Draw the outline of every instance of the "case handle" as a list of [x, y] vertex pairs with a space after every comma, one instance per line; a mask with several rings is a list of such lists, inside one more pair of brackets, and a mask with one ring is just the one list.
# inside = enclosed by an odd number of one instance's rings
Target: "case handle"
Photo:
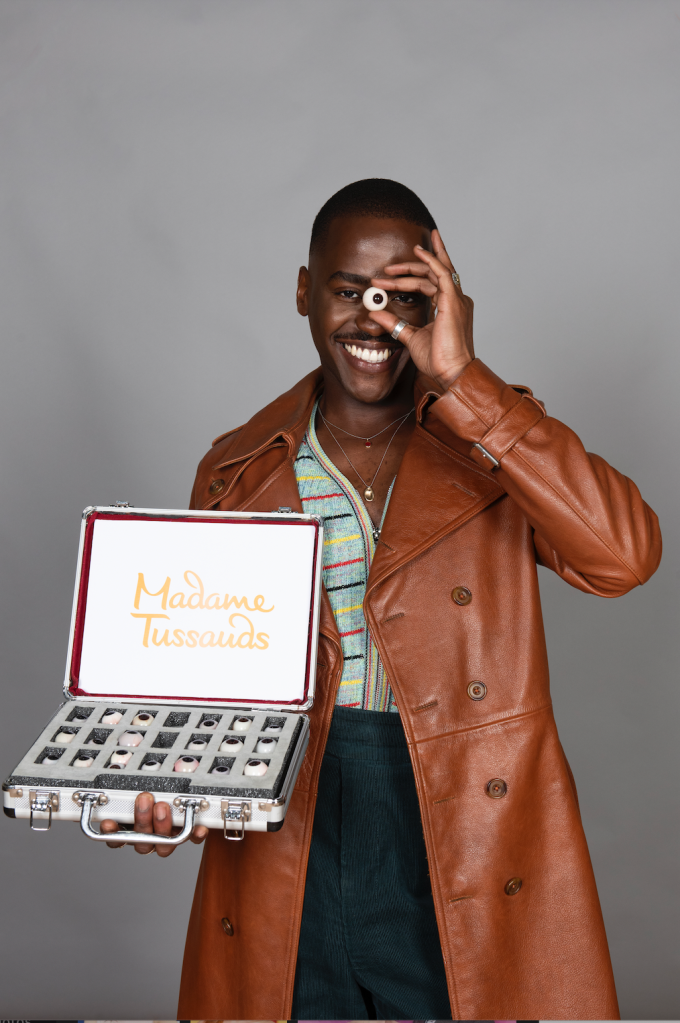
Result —
[[92, 827], [91, 816], [95, 805], [99, 805], [100, 799], [100, 792], [81, 792], [78, 797], [82, 802], [82, 809], [80, 821], [81, 829], [88, 838], [97, 841], [111, 841], [122, 840], [128, 844], [145, 844], [175, 846], [185, 842], [189, 837], [193, 829], [196, 810], [200, 808], [201, 799], [188, 798], [174, 801], [185, 810], [185, 820], [181, 832], [175, 836], [167, 836], [131, 831], [110, 832], [103, 834]]

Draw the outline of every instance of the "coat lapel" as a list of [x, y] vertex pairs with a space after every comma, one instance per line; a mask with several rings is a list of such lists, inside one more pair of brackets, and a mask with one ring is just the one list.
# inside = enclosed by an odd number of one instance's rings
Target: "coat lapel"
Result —
[[491, 474], [481, 469], [454, 448], [456, 438], [438, 423], [430, 424], [437, 434], [429, 431], [425, 402], [421, 399], [417, 425], [400, 466], [370, 572], [368, 589], [372, 589], [388, 575], [473, 517], [505, 493]]
[[321, 368], [310, 373], [292, 388], [260, 411], [241, 428], [231, 444], [226, 458], [217, 462], [213, 468], [222, 468], [239, 461], [248, 460], [269, 447], [280, 438], [284, 438], [288, 444], [288, 456], [294, 459], [308, 424], [314, 402], [322, 389], [323, 378]]

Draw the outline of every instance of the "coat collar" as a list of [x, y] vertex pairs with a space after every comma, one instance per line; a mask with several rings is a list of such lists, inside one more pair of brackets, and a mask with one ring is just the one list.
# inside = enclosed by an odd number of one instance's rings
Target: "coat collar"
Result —
[[313, 406], [323, 387], [323, 375], [320, 367], [307, 375], [292, 388], [260, 411], [239, 430], [228, 445], [227, 457], [216, 462], [214, 468], [223, 468], [236, 462], [248, 459], [266, 449], [281, 438], [287, 442], [289, 458], [295, 457], [307, 427]]

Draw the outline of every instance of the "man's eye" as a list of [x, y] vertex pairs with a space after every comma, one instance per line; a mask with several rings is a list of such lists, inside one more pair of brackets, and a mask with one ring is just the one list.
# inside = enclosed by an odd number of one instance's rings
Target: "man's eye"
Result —
[[409, 293], [399, 293], [392, 296], [392, 300], [399, 302], [403, 304], [414, 304], [414, 296]]
[[351, 289], [346, 289], [338, 293], [340, 296], [350, 300], [354, 300], [360, 297], [358, 291]]

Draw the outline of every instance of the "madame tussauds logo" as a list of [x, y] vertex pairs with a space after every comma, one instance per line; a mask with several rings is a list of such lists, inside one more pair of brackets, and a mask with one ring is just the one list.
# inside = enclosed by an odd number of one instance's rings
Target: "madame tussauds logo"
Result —
[[[142, 645], [149, 648], [149, 639], [154, 646], [198, 648], [215, 647], [266, 650], [269, 645], [269, 634], [255, 631], [255, 626], [243, 609], [250, 614], [271, 612], [275, 607], [265, 607], [265, 597], [260, 594], [256, 595], [250, 604], [246, 596], [212, 593], [206, 596], [203, 582], [195, 572], [186, 570], [183, 577], [191, 591], [178, 590], [170, 595], [171, 577], [167, 577], [160, 590], [152, 591], [147, 588], [143, 573], [139, 573], [134, 601], [135, 612], [131, 612], [131, 617], [145, 620]], [[159, 628], [151, 624], [156, 620], [170, 620], [170, 615], [161, 612], [174, 609], [228, 612], [231, 607], [239, 609], [230, 614], [227, 621], [230, 631], [225, 635], [225, 629], [218, 631], [220, 623], [216, 623], [216, 629], [204, 631], [167, 627], [159, 635]], [[160, 611], [139, 612], [142, 593], [151, 598], [160, 598]]]

